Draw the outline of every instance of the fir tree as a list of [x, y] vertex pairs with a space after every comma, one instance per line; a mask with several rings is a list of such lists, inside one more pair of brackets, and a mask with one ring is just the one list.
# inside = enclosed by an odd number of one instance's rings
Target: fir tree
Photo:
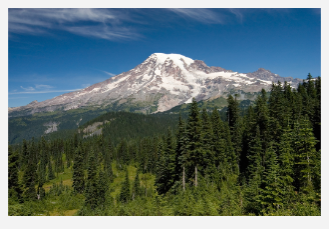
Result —
[[21, 191], [18, 179], [18, 166], [19, 160], [18, 153], [17, 151], [13, 151], [12, 147], [9, 144], [8, 149], [8, 187], [9, 197], [18, 200], [20, 199]]
[[74, 191], [78, 193], [82, 193], [84, 190], [85, 185], [84, 176], [84, 172], [83, 157], [82, 153], [81, 146], [77, 146], [79, 147], [76, 149], [73, 167], [73, 185]]
[[294, 191], [293, 181], [294, 155], [294, 151], [292, 147], [292, 138], [293, 140], [292, 132], [290, 126], [288, 126], [283, 132], [283, 133], [280, 140], [279, 148], [280, 180], [279, 179], [280, 185], [280, 194], [282, 198], [282, 201], [283, 205], [288, 206], [292, 203], [293, 199]]
[[104, 208], [105, 206], [106, 200], [107, 202], [106, 195], [109, 188], [109, 179], [106, 175], [106, 173], [100, 170], [99, 173], [99, 180], [97, 190], [97, 204], [98, 206], [102, 206]]
[[97, 171], [96, 160], [92, 151], [89, 160], [88, 171], [86, 184], [86, 188], [85, 197], [86, 197], [85, 201], [85, 205], [90, 208], [93, 209], [97, 208], [99, 195], [98, 190], [98, 178]]
[[262, 144], [260, 138], [260, 131], [258, 126], [257, 125], [256, 131], [256, 135], [252, 141], [250, 143], [248, 159], [249, 160], [248, 171], [248, 175], [249, 179], [248, 183], [248, 187], [246, 191], [246, 196], [247, 200], [249, 203], [247, 207], [247, 210], [251, 212], [258, 213], [262, 210], [261, 206], [259, 200], [260, 200], [261, 190], [262, 179], [264, 170], [264, 168], [262, 165], [262, 161], [261, 157], [262, 151]]
[[130, 191], [130, 185], [128, 173], [128, 170], [126, 170], [125, 180], [124, 181], [122, 185], [120, 194], [119, 199], [120, 201], [124, 203], [128, 202], [131, 198]]
[[264, 178], [262, 182], [263, 182], [264, 188], [265, 189], [261, 190], [260, 201], [263, 206], [263, 213], [265, 210], [264, 208], [273, 209], [279, 209], [283, 205], [281, 196], [280, 195], [280, 185], [279, 166], [276, 154], [272, 146], [270, 146], [267, 151], [266, 153], [268, 156], [268, 160], [266, 164], [266, 169], [264, 173]]
[[56, 178], [54, 174], [52, 166], [52, 162], [50, 158], [48, 164], [48, 180], [51, 180]]
[[141, 190], [139, 176], [138, 172], [136, 172], [135, 180], [134, 180], [132, 192], [132, 197], [133, 201], [136, 197], [140, 196], [141, 192]]
[[304, 123], [298, 132], [297, 141], [295, 142], [295, 146], [297, 150], [296, 156], [298, 157], [297, 162], [299, 166], [300, 177], [298, 177], [301, 190], [308, 193], [313, 191], [313, 183], [312, 179], [315, 177], [314, 171], [316, 156], [316, 151], [315, 147], [316, 143], [316, 140], [313, 135], [312, 129], [307, 127]]
[[194, 185], [197, 186], [198, 184], [198, 167], [203, 164], [203, 160], [205, 153], [205, 152], [202, 145], [202, 126], [201, 121], [199, 115], [199, 109], [196, 101], [193, 97], [192, 103], [190, 107], [190, 111], [187, 126], [187, 144], [186, 146], [189, 152], [189, 158], [187, 159], [194, 168]]

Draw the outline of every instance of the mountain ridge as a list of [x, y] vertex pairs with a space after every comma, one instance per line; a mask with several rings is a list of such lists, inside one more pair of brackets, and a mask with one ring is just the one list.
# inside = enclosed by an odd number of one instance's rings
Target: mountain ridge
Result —
[[207, 66], [202, 60], [194, 60], [179, 54], [172, 54], [154, 53], [143, 62], [134, 68], [103, 81], [80, 90], [60, 95], [51, 99], [40, 102], [34, 101], [25, 106], [8, 109], [9, 117], [19, 116], [32, 114], [40, 112], [49, 112], [57, 110], [67, 110], [90, 106], [103, 107], [110, 106], [114, 104], [130, 104], [139, 107], [141, 112], [151, 113], [152, 112], [162, 112], [170, 109], [178, 105], [191, 102], [193, 97], [198, 101], [221, 96], [228, 92], [240, 91], [249, 92], [256, 92], [262, 89], [269, 90], [272, 82], [283, 81], [290, 83], [292, 87], [296, 87], [303, 80], [290, 77], [282, 77], [265, 69], [261, 68], [254, 72], [250, 73], [240, 73], [225, 69], [221, 67]]

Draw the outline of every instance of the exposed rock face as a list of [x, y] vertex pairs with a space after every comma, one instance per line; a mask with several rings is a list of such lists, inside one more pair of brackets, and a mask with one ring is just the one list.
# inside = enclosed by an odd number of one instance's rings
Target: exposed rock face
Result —
[[98, 135], [102, 134], [102, 130], [101, 126], [107, 123], [108, 123], [110, 122], [106, 120], [103, 122], [96, 122], [91, 125], [87, 126], [86, 128], [81, 131], [87, 135], [84, 135], [83, 138], [89, 137], [94, 135]]
[[270, 71], [260, 68], [255, 72], [246, 74], [235, 72], [219, 67], [209, 67], [202, 61], [198, 60], [194, 60], [178, 54], [172, 54], [154, 53], [142, 63], [133, 69], [81, 90], [64, 94], [42, 102], [33, 102], [25, 106], [14, 108], [9, 110], [9, 117], [14, 116], [32, 114], [38, 112], [43, 112], [59, 110], [68, 110], [85, 106], [106, 106], [115, 102], [124, 103], [129, 102], [140, 105], [141, 109], [152, 106], [151, 103], [156, 102], [158, 106], [156, 112], [165, 111], [175, 106], [185, 103], [191, 103], [193, 96], [197, 101], [215, 97], [222, 96], [224, 92], [234, 91], [255, 92], [259, 91], [263, 88], [268, 91], [273, 81], [288, 81], [294, 87], [303, 80], [289, 77], [284, 78], [270, 72]]
[[56, 131], [58, 130], [57, 127], [60, 123], [58, 122], [48, 122], [50, 123], [46, 123], [43, 125], [49, 128], [45, 131], [45, 134], [51, 133]]

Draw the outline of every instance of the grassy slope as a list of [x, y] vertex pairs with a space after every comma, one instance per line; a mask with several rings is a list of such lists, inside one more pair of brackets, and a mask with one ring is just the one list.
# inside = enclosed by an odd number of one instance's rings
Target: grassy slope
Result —
[[[79, 194], [73, 200], [69, 200], [64, 196], [59, 196], [53, 197], [49, 199], [44, 202], [35, 202], [34, 205], [40, 205], [33, 208], [37, 210], [36, 215], [43, 216], [47, 215], [54, 216], [71, 216], [76, 214], [79, 209], [80, 208], [72, 209], [71, 205], [82, 207], [83, 203], [84, 197], [83, 195]], [[50, 188], [53, 184], [59, 185], [62, 180], [63, 185], [68, 185], [72, 190], [72, 178], [73, 172], [72, 167], [68, 168], [65, 167], [64, 172], [56, 174], [56, 178], [47, 182], [43, 186], [48, 193]], [[112, 162], [113, 173], [116, 177], [110, 185], [109, 190], [111, 190], [110, 194], [115, 200], [120, 193], [121, 187], [124, 181], [125, 177], [125, 170], [117, 170], [116, 162]], [[147, 173], [140, 173], [139, 176], [141, 186], [150, 189], [155, 189], [154, 182], [155, 184], [155, 176], [151, 174]], [[130, 164], [127, 168], [129, 176], [130, 183], [130, 187], [132, 190], [134, 180], [136, 175], [137, 169], [136, 165]], [[77, 202], [73, 204], [64, 204], [71, 201]]]

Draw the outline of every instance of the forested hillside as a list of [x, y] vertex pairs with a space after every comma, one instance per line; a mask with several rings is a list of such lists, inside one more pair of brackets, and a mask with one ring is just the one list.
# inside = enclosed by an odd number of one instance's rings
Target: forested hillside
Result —
[[[286, 82], [273, 84], [270, 96], [263, 89], [253, 105], [243, 113], [236, 97], [228, 96], [227, 103], [226, 117], [222, 117], [216, 108], [210, 112], [205, 109], [200, 110], [195, 99], [190, 105], [187, 119], [179, 115], [174, 128], [168, 120], [157, 124], [153, 117], [145, 116], [145, 122], [133, 117], [124, 125], [131, 126], [135, 122], [137, 129], [127, 132], [125, 126], [122, 130], [117, 127], [105, 124], [102, 130], [103, 134], [85, 137], [81, 131], [91, 123], [85, 123], [78, 134], [65, 138], [23, 141], [16, 145], [9, 145], [8, 152], [9, 156], [8, 167], [9, 215], [247, 215], [321, 215], [321, 77], [315, 79], [309, 74], [308, 78], [294, 90]], [[101, 116], [93, 121], [103, 122], [131, 115], [119, 112]], [[118, 137], [126, 134], [127, 138]]]

